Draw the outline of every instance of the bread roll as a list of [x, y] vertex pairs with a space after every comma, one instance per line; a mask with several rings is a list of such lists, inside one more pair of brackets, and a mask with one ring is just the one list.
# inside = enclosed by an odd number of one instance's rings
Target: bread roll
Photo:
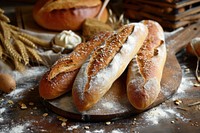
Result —
[[163, 70], [166, 59], [166, 48], [165, 44], [164, 33], [162, 28], [157, 22], [149, 20], [145, 20], [141, 22], [141, 23], [145, 24], [148, 28], [149, 33], [143, 45], [137, 54], [130, 63], [128, 67], [127, 82], [127, 95], [130, 102], [136, 109], [143, 110], [147, 108], [155, 101], [159, 94], [161, 89], [160, 83], [161, 81]]
[[130, 61], [138, 51], [142, 45], [148, 33], [147, 27], [140, 23], [130, 23], [132, 24], [126, 25], [121, 28], [113, 35], [106, 39], [103, 45], [97, 49], [91, 54], [89, 59], [83, 64], [75, 79], [72, 90], [72, 95], [74, 103], [77, 108], [80, 112], [90, 109], [93, 105], [97, 103], [104, 94], [108, 91], [115, 80], [123, 73]]
[[101, 45], [106, 38], [111, 35], [111, 32], [102, 32], [92, 38], [91, 40], [85, 43], [82, 43], [77, 46], [72, 53], [69, 54], [55, 62], [55, 63], [50, 69], [50, 70], [45, 73], [42, 78], [39, 85], [39, 93], [42, 98], [47, 99], [52, 99], [56, 98], [69, 91], [70, 91], [75, 78], [81, 66], [85, 61], [93, 50], [100, 45]]
[[[34, 6], [33, 11], [33, 17], [37, 24], [44, 28], [51, 30], [59, 31], [64, 30], [80, 30], [82, 24], [86, 18], [92, 18], [96, 17], [99, 12], [101, 8], [102, 4], [101, 0], [38, 0]], [[108, 17], [108, 13], [106, 9], [105, 9], [101, 17], [99, 18], [104, 22], [106, 22]]]

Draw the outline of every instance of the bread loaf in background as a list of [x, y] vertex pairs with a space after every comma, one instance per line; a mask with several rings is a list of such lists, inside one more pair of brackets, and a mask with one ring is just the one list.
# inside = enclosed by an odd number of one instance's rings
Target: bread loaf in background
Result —
[[70, 91], [75, 78], [79, 70], [82, 65], [86, 60], [92, 51], [97, 47], [102, 44], [107, 37], [111, 35], [111, 32], [102, 32], [97, 35], [96, 35], [90, 40], [85, 43], [82, 43], [77, 46], [72, 53], [63, 57], [55, 62], [50, 69], [50, 70], [45, 73], [42, 78], [39, 84], [39, 93], [42, 98], [47, 99], [52, 99], [56, 98], [69, 91]]
[[[82, 24], [86, 18], [92, 18], [96, 17], [99, 12], [101, 8], [102, 4], [101, 0], [37, 0], [37, 1], [34, 6], [33, 11], [33, 17], [36, 23], [42, 27], [46, 29], [58, 31], [65, 30], [71, 30], [75, 31], [81, 29]], [[106, 8], [100, 18], [101, 21], [106, 22], [108, 17], [108, 13]]]
[[143, 45], [140, 49], [136, 56], [133, 58], [128, 67], [127, 82], [127, 95], [130, 102], [133, 106], [135, 108], [141, 110], [143, 110], [147, 108], [155, 101], [159, 94], [161, 89], [161, 85], [160, 85], [165, 62], [167, 53], [166, 50], [164, 34], [162, 27], [156, 22], [151, 20], [145, 20], [140, 23], [142, 23], [148, 27], [148, 31], [149, 31], [148, 35]]
[[123, 26], [114, 34], [105, 40], [104, 44], [93, 52], [88, 59], [82, 66], [75, 79], [72, 90], [72, 95], [74, 103], [78, 110], [81, 112], [89, 109], [100, 100], [103, 95], [108, 91], [113, 83], [124, 71], [128, 65], [130, 61], [138, 51], [142, 45], [148, 33], [148, 29], [144, 24], [140, 23], [131, 23]]

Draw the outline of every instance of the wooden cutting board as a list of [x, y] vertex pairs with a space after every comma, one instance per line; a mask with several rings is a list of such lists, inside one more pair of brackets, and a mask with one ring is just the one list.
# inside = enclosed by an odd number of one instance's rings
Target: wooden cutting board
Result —
[[[68, 93], [56, 99], [52, 100], [44, 100], [45, 105], [51, 110], [60, 115], [68, 118], [80, 121], [105, 121], [118, 119], [126, 117], [140, 113], [140, 112], [132, 107], [127, 98], [126, 92], [125, 81], [125, 72], [120, 78], [116, 80], [109, 91], [106, 94], [94, 107], [89, 110], [82, 113], [78, 112], [75, 107], [73, 103], [71, 92]], [[166, 42], [167, 46], [168, 54], [165, 66], [161, 83], [161, 91], [157, 99], [152, 106], [151, 105], [148, 109], [152, 108], [160, 104], [171, 97], [175, 93], [179, 86], [181, 82], [182, 76], [182, 71], [178, 61], [176, 57], [176, 53], [182, 49], [183, 47], [187, 45], [190, 40], [197, 36], [200, 31], [200, 23], [197, 23], [186, 28], [166, 38]]]

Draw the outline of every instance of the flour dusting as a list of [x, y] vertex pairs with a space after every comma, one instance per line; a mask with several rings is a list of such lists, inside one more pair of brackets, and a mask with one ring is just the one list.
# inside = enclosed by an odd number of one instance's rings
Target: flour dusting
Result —
[[10, 93], [5, 95], [7, 96], [5, 97], [9, 97], [14, 99], [18, 99], [22, 97], [23, 97], [23, 92], [28, 89], [32, 88], [37, 82], [41, 76], [47, 69], [46, 67], [41, 66], [39, 67], [33, 67], [29, 69], [28, 69], [23, 72], [14, 71], [12, 74], [12, 75], [16, 81], [17, 85], [17, 89], [14, 90]]
[[90, 131], [85, 131], [85, 133], [104, 133], [106, 132], [102, 129], [98, 130]]
[[[180, 86], [179, 87], [176, 93], [175, 93], [172, 98], [173, 102], [174, 100], [186, 97], [189, 97], [186, 95], [189, 95], [185, 92], [188, 92], [186, 91], [193, 87], [194, 83], [191, 81], [195, 79], [196, 78], [192, 75], [190, 74], [192, 74], [190, 70], [189, 72], [189, 67], [188, 69], [185, 65], [182, 65], [183, 73], [182, 73], [183, 75]], [[187, 69], [188, 71], [186, 71]]]
[[161, 108], [154, 108], [150, 110], [149, 111], [144, 113], [142, 117], [144, 120], [150, 124], [155, 125], [157, 125], [161, 119], [165, 119], [170, 117], [170, 115], [174, 115], [175, 113], [175, 111], [171, 109], [165, 110]]
[[80, 126], [78, 125], [75, 125], [67, 127], [67, 130], [70, 131], [71, 131], [78, 128]]
[[25, 131], [26, 129], [27, 131], [27, 127], [30, 126], [30, 123], [26, 123], [24, 124], [20, 124], [12, 126], [11, 128], [7, 127], [3, 128], [4, 129], [0, 129], [0, 133], [24, 133]]
[[159, 106], [154, 108], [153, 108], [148, 111], [144, 113], [143, 113], [141, 117], [150, 125], [155, 125], [159, 124], [160, 120], [164, 119], [177, 118], [183, 121], [184, 122], [188, 122], [191, 120], [189, 119], [184, 117], [184, 116], [177, 112], [176, 111], [174, 108], [172, 108], [162, 105]]
[[7, 109], [5, 108], [0, 108], [0, 123], [4, 121], [4, 119], [2, 115], [5, 111]]
[[23, 72], [15, 71], [13, 71], [12, 76], [15, 78], [16, 82], [20, 82], [20, 83], [24, 81], [25, 80], [32, 79], [37, 77], [41, 75], [46, 71], [46, 67], [42, 66], [38, 67], [32, 67], [29, 69], [28, 69]]
[[112, 133], [125, 133], [121, 130], [119, 129], [115, 129], [110, 132]]

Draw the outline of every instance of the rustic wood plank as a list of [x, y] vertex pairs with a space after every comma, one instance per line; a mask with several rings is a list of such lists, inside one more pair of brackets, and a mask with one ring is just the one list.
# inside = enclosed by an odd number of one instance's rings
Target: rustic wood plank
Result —
[[187, 16], [181, 19], [180, 21], [182, 21], [186, 20], [191, 21], [195, 20], [195, 21], [200, 19], [200, 12], [199, 14], [195, 14], [193, 15]]
[[[149, 5], [143, 5], [139, 4], [137, 5], [128, 5], [130, 6], [125, 5], [125, 7], [129, 7], [125, 10], [131, 9], [131, 7], [133, 7], [132, 10], [136, 9], [136, 11], [143, 12], [146, 14], [150, 14], [149, 15], [151, 14], [151, 16], [155, 15], [164, 19], [164, 20], [171, 21], [178, 21], [183, 18], [190, 15], [197, 13], [199, 13], [200, 11], [200, 6], [195, 7], [187, 10], [183, 12], [175, 14], [172, 14], [164, 13], [164, 10], [160, 8], [148, 6]], [[137, 8], [137, 6], [140, 7], [142, 8]]]
[[183, 1], [175, 3], [170, 3], [159, 1], [157, 1], [153, 0], [155, 1], [143, 0], [136, 0], [132, 1], [128, 1], [128, 2], [133, 3], [137, 3], [150, 4], [156, 6], [166, 7], [179, 8], [184, 7], [189, 5], [194, 4], [198, 2], [200, 2], [200, 0], [191, 0]]

